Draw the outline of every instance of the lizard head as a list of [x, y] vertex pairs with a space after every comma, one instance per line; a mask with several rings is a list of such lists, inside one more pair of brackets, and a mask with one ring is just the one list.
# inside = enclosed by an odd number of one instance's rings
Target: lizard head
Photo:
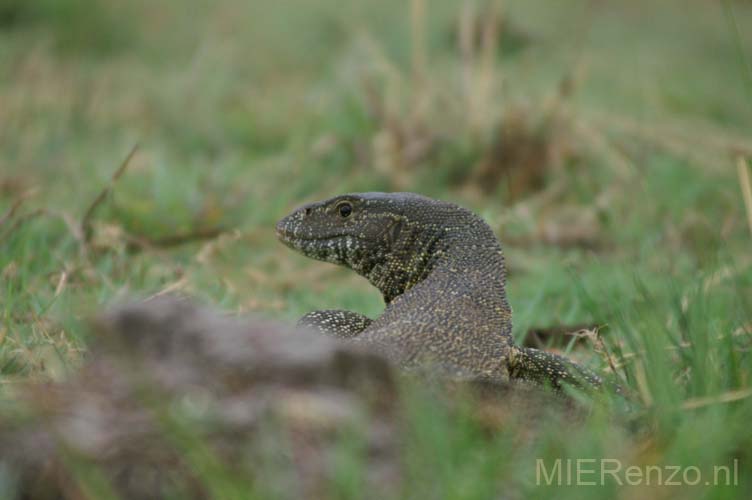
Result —
[[360, 259], [368, 255], [382, 254], [389, 249], [396, 238], [403, 219], [399, 198], [396, 194], [378, 193], [359, 193], [342, 195], [326, 200], [308, 204], [298, 208], [277, 223], [277, 236], [283, 243], [309, 257], [350, 267], [357, 269]]
[[346, 266], [364, 276], [381, 290], [387, 300], [401, 293], [424, 274], [425, 251], [437, 237], [439, 231], [424, 231], [425, 227], [437, 229], [436, 218], [440, 216], [442, 207], [448, 204], [410, 193], [356, 193], [337, 196], [326, 200], [305, 205], [297, 209], [279, 221], [276, 228], [278, 238], [289, 247], [311, 258]]

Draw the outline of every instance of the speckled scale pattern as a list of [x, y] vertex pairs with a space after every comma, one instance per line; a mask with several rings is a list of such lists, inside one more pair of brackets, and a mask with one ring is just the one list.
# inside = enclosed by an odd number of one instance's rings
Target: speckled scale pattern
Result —
[[277, 223], [277, 235], [284, 244], [309, 257], [345, 266], [363, 276], [381, 291], [386, 305], [383, 314], [374, 320], [352, 311], [334, 310], [314, 311], [304, 316], [299, 323], [331, 335], [374, 346], [408, 368], [431, 364], [454, 376], [493, 380], [522, 379], [559, 386], [563, 382], [601, 386], [600, 377], [564, 358], [543, 351], [515, 346], [511, 335], [512, 317], [505, 290], [506, 273], [501, 245], [491, 229], [480, 217], [460, 206], [411, 193], [353, 193], [339, 196], [300, 207]]
[[306, 314], [298, 321], [298, 325], [319, 331], [324, 334], [333, 335], [342, 338], [353, 338], [358, 335], [373, 322], [373, 320], [359, 313], [346, 310], [318, 310]]

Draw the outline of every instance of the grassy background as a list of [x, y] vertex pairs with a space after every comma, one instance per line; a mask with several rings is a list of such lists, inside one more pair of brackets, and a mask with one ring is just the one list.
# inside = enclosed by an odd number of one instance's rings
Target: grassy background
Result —
[[[347, 191], [409, 190], [462, 203], [484, 215], [505, 244], [516, 337], [521, 341], [532, 328], [599, 326], [619, 376], [636, 393], [636, 410], [628, 426], [617, 426], [596, 410], [576, 433], [560, 433], [555, 417], [537, 430], [535, 439], [518, 439], [527, 423], [513, 421], [492, 439], [480, 434], [472, 423], [416, 400], [404, 497], [486, 498], [490, 496], [584, 498], [653, 496], [671, 498], [748, 498], [752, 490], [750, 354], [752, 327], [751, 235], [736, 163], [739, 156], [752, 155], [752, 28], [752, 6], [746, 1], [494, 2], [298, 1], [275, 4], [237, 0], [134, 2], [0, 0], [0, 214], [18, 207], [0, 229], [0, 389], [27, 378], [60, 379], [80, 363], [86, 351], [85, 317], [114, 300], [172, 290], [187, 292], [231, 311], [259, 313], [290, 321], [315, 308], [349, 308], [375, 317], [383, 307], [378, 293], [350, 272], [292, 254], [275, 242], [274, 222], [297, 204]], [[535, 459], [612, 457], [636, 464], [696, 465], [704, 470], [740, 459], [739, 486], [569, 488], [560, 491], [535, 485]], [[344, 446], [342, 465], [332, 477], [333, 493], [347, 498], [359, 490], [359, 448]], [[555, 345], [597, 370], [610, 371], [607, 357], [593, 341]], [[107, 199], [96, 207], [85, 235], [79, 228], [88, 208], [135, 145], [140, 145]], [[221, 237], [180, 245], [163, 245], [163, 238], [222, 229]], [[250, 485], [261, 493], [278, 490], [261, 478]]]

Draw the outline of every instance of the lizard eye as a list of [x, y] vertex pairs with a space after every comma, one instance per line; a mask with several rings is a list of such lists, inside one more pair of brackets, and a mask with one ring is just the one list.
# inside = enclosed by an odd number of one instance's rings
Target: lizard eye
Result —
[[352, 212], [352, 205], [348, 202], [343, 202], [337, 206], [337, 210], [339, 214], [342, 218], [346, 218], [350, 216]]

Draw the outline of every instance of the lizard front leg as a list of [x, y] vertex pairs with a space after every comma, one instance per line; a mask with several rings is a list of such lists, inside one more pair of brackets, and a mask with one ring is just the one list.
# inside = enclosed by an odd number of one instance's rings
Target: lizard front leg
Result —
[[340, 338], [350, 339], [356, 337], [371, 324], [373, 320], [361, 314], [352, 311], [344, 310], [319, 310], [310, 312], [303, 316], [298, 322], [298, 326], [310, 328], [317, 330], [324, 334]]

